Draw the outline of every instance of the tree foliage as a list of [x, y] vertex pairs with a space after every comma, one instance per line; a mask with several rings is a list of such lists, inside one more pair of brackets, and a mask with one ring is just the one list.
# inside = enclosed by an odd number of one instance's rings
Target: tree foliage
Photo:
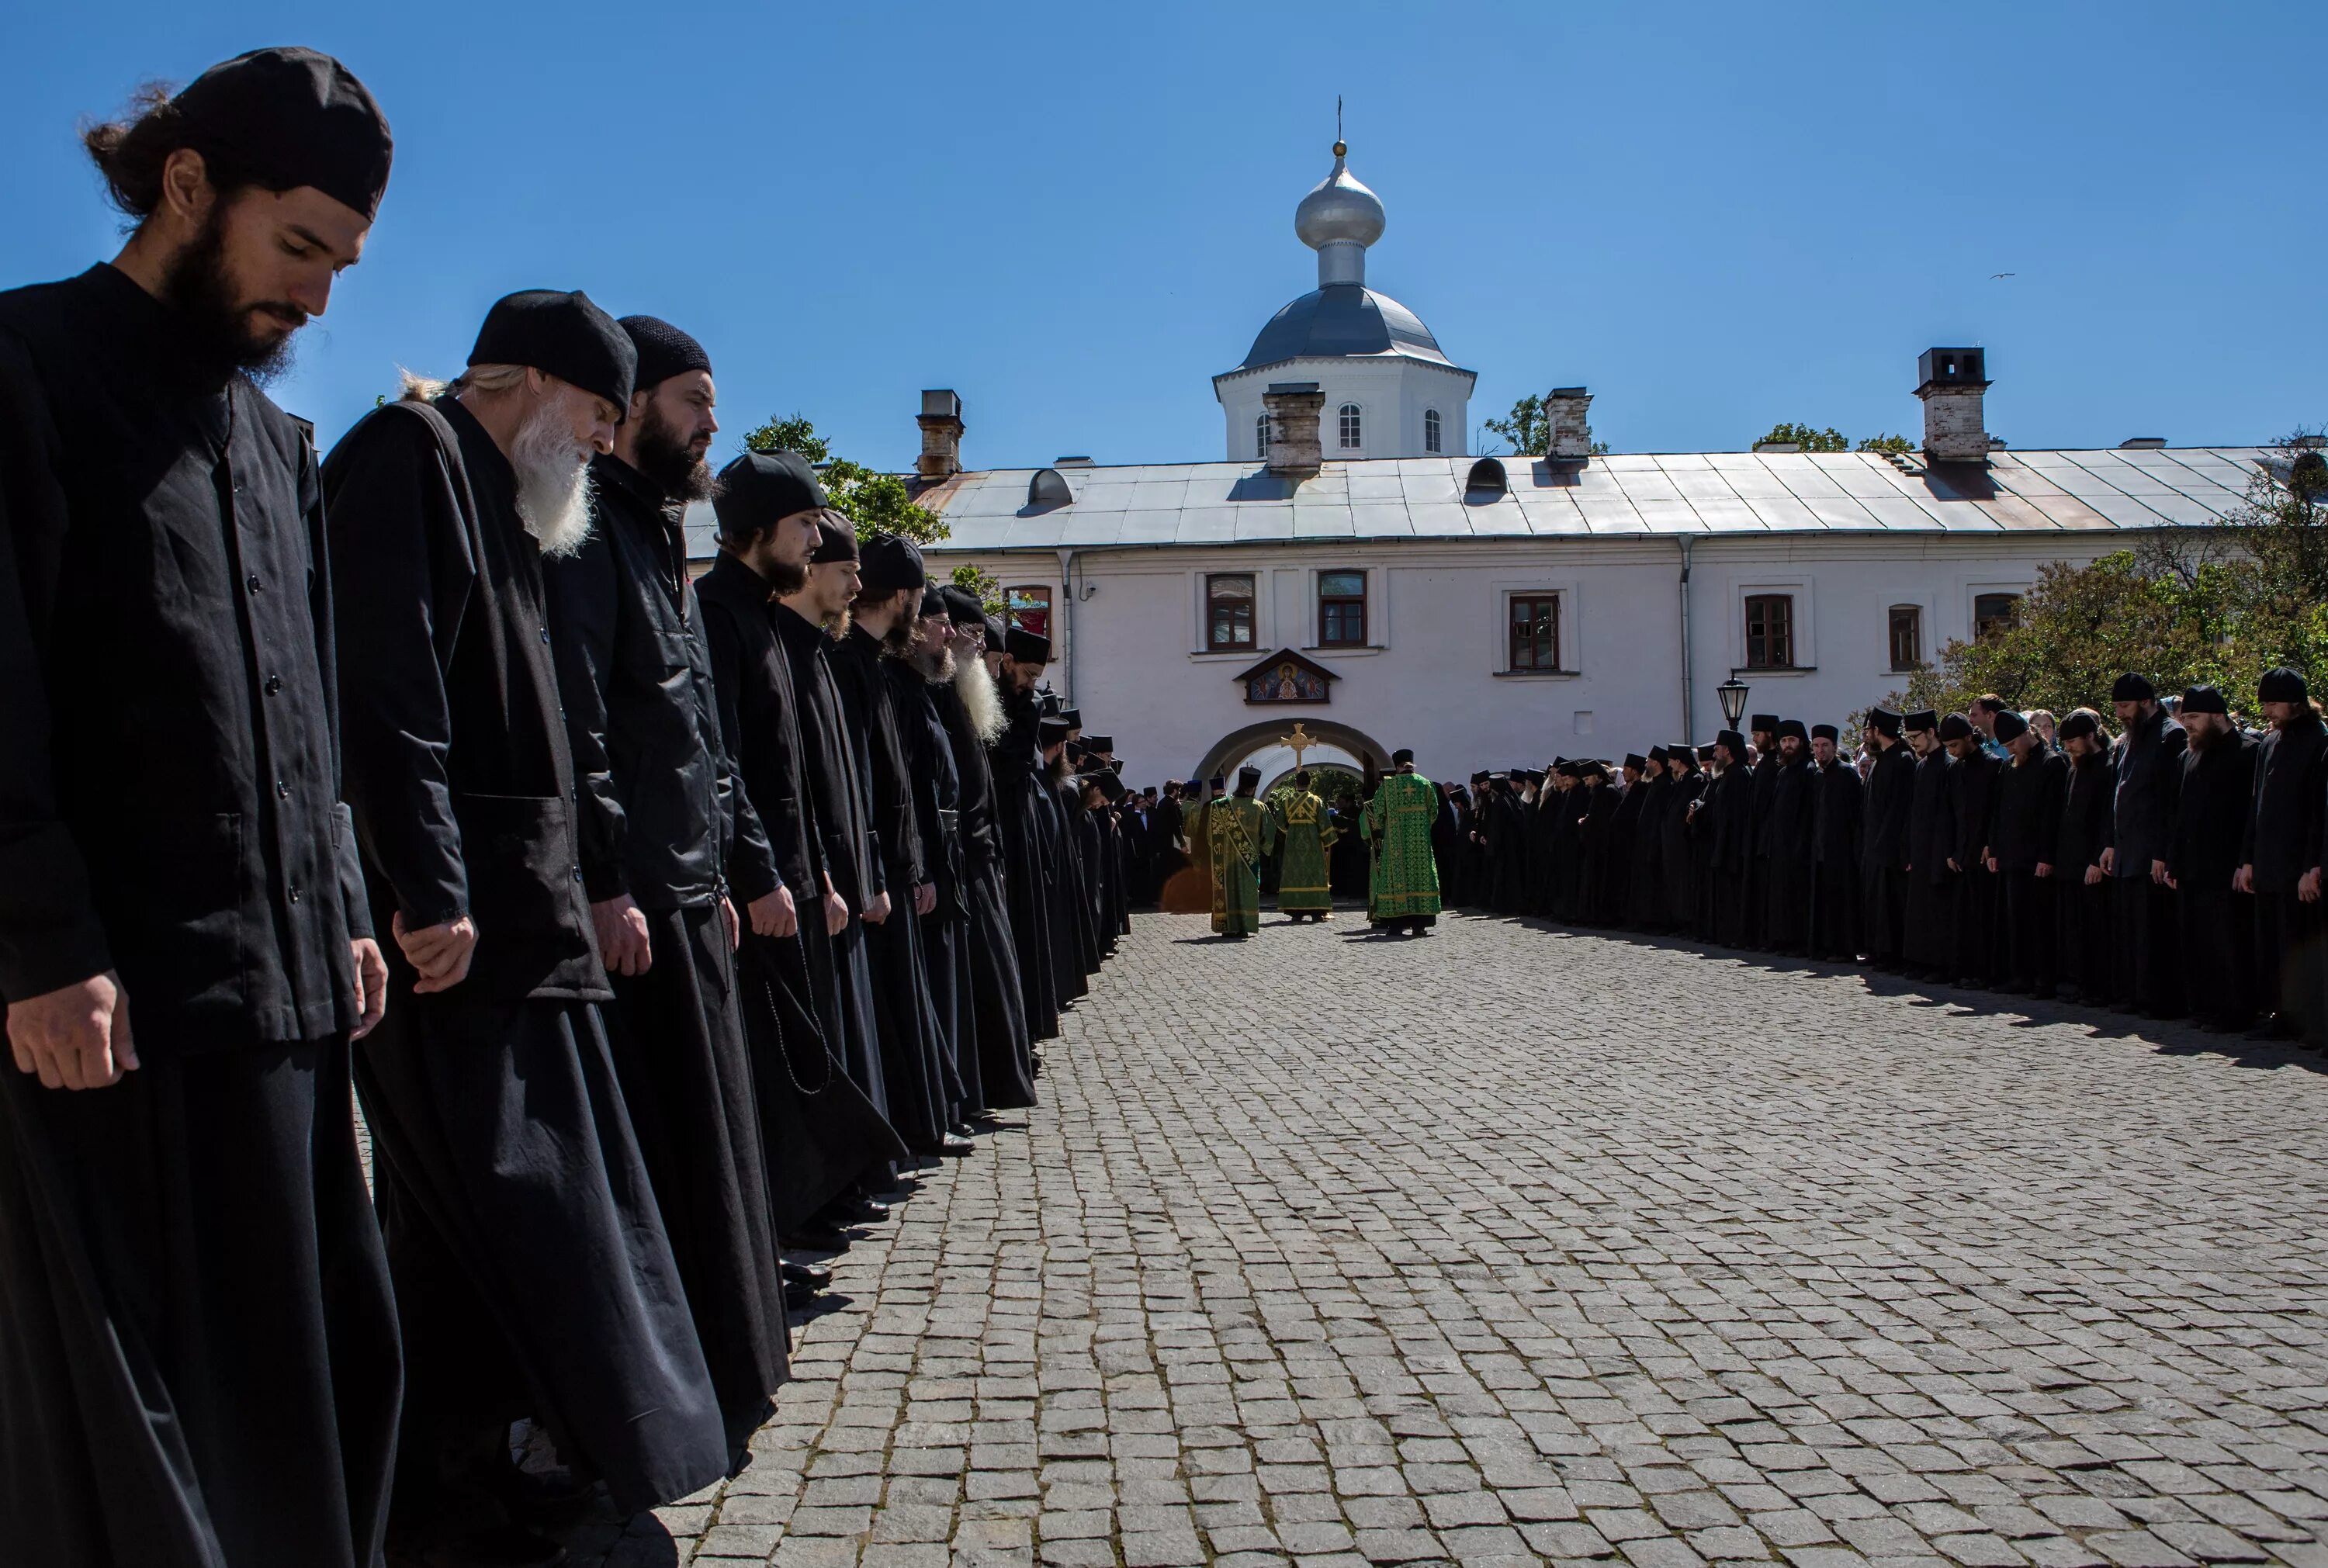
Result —
[[[1507, 418], [1484, 420], [1482, 429], [1509, 444], [1514, 455], [1544, 456], [1549, 452], [1550, 419], [1544, 397], [1531, 394], [1515, 402]], [[1607, 455], [1610, 449], [1607, 443], [1591, 439], [1589, 450], [1595, 455]]]
[[878, 532], [891, 532], [925, 545], [947, 539], [951, 530], [935, 513], [915, 503], [902, 478], [834, 456], [827, 441], [806, 418], [797, 414], [787, 418], [773, 418], [744, 437], [746, 447], [756, 451], [789, 450], [799, 454], [816, 468], [834, 509], [850, 519], [860, 540]]
[[2205, 682], [2220, 686], [2234, 710], [2254, 711], [2256, 684], [2263, 671], [2283, 665], [2300, 671], [2316, 690], [2328, 675], [2328, 468], [2310, 433], [2300, 431], [2275, 445], [2238, 511], [2220, 528], [2166, 530], [2079, 567], [2059, 561], [2043, 566], [2012, 623], [1969, 642], [1952, 640], [1888, 702], [1953, 711], [1991, 690], [2016, 709], [2046, 708], [2060, 715], [2082, 705], [2106, 709], [2109, 687], [2121, 671], [2139, 671], [2166, 693]]
[[1780, 421], [1756, 442], [1757, 446], [1767, 443], [1794, 444], [1806, 452], [1842, 452], [1849, 449], [1849, 442], [1840, 432], [1831, 427], [1821, 429], [1801, 423]]
[[1005, 615], [1007, 611], [1007, 596], [1000, 580], [992, 574], [972, 564], [964, 563], [954, 567], [950, 575], [952, 584], [974, 594], [988, 615]]
[[1914, 450], [1914, 445], [1908, 437], [1882, 433], [1864, 438], [1856, 443], [1854, 450], [1861, 452], [1886, 453], [1904, 455]]

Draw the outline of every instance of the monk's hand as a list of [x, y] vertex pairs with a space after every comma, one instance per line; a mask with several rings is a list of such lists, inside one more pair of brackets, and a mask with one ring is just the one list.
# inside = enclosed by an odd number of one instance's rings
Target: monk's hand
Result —
[[2155, 884], [2169, 886], [2173, 886], [2165, 860], [2154, 859], [2150, 866], [2150, 879]]
[[2305, 871], [2300, 878], [2297, 887], [2299, 901], [2306, 903], [2317, 902], [2321, 895], [2322, 869], [2316, 867]]
[[2234, 891], [2253, 894], [2253, 864], [2242, 864], [2233, 873], [2232, 887]]
[[2098, 886], [2105, 880], [2106, 872], [2100, 866], [2089, 865], [2085, 871], [2083, 880], [2086, 886]]
[[20, 1071], [37, 1075], [43, 1087], [78, 1090], [109, 1086], [139, 1066], [131, 1035], [126, 995], [117, 973], [109, 972], [7, 1005], [6, 1029], [15, 1063]]
[[936, 901], [936, 889], [934, 882], [923, 882], [915, 887], [913, 898], [915, 913], [918, 915], [927, 915], [934, 911]]
[[723, 894], [719, 902], [723, 930], [726, 935], [732, 953], [740, 946], [740, 925], [737, 912], [730, 898]]
[[2101, 851], [2098, 861], [2099, 869], [2105, 877], [2114, 873], [2115, 858], [2115, 848], [2104, 848]]
[[591, 904], [591, 915], [605, 971], [634, 977], [647, 972], [652, 962], [648, 928], [643, 913], [627, 893]]
[[[792, 895], [787, 887], [780, 886], [773, 891], [751, 901], [746, 908], [754, 932], [763, 937], [780, 938], [794, 935], [798, 929], [798, 915]], [[844, 904], [842, 911], [844, 920], [846, 914]]]
[[374, 938], [352, 938], [351, 945], [360, 1018], [350, 1037], [358, 1040], [371, 1031], [383, 1016], [386, 1004], [387, 968], [382, 952]]
[[462, 981], [468, 972], [479, 934], [473, 917], [466, 915], [415, 931], [407, 929], [400, 910], [392, 916], [391, 933], [407, 960], [418, 974], [413, 988], [417, 995], [441, 992]]
[[838, 892], [828, 889], [823, 899], [826, 924], [829, 936], [836, 936], [847, 926], [850, 917], [848, 903]]
[[2050, 878], [2053, 873], [2053, 869], [2051, 863], [2041, 862], [2034, 868], [2034, 876], [2039, 878]]
[[866, 906], [862, 917], [868, 925], [879, 925], [886, 921], [890, 912], [890, 900], [886, 891], [875, 896]]

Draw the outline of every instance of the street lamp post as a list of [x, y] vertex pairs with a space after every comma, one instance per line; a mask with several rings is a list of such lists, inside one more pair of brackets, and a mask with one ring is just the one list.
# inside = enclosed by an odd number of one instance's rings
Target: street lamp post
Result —
[[1735, 730], [1746, 709], [1750, 688], [1733, 674], [1715, 690], [1728, 728]]

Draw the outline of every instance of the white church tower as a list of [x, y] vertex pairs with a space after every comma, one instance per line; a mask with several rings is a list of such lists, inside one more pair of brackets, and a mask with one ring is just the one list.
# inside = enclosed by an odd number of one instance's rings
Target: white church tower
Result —
[[1454, 366], [1421, 320], [1399, 302], [1366, 286], [1366, 250], [1385, 232], [1385, 209], [1376, 195], [1347, 171], [1347, 144], [1336, 141], [1333, 170], [1299, 202], [1294, 218], [1297, 236], [1318, 252], [1319, 286], [1287, 304], [1267, 323], [1237, 368], [1214, 377], [1215, 392], [1225, 414], [1226, 457], [1234, 462], [1265, 460], [1269, 425], [1263, 399], [1272, 384], [1315, 383], [1322, 400], [1319, 433], [1325, 460], [1463, 455], [1475, 372]]

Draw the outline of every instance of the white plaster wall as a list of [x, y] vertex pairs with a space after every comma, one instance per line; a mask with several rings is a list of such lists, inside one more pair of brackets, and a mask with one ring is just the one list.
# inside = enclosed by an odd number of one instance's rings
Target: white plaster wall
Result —
[[[1442, 456], [1467, 453], [1468, 400], [1473, 379], [1469, 372], [1396, 356], [1373, 358], [1300, 360], [1223, 379], [1216, 387], [1225, 412], [1225, 455], [1230, 461], [1257, 461], [1256, 426], [1269, 384], [1316, 380], [1326, 399], [1320, 418], [1325, 458], [1426, 456], [1423, 411], [1435, 408], [1441, 415]], [[1362, 448], [1354, 452], [1338, 446], [1338, 408], [1347, 401], [1356, 401], [1364, 411]]]

